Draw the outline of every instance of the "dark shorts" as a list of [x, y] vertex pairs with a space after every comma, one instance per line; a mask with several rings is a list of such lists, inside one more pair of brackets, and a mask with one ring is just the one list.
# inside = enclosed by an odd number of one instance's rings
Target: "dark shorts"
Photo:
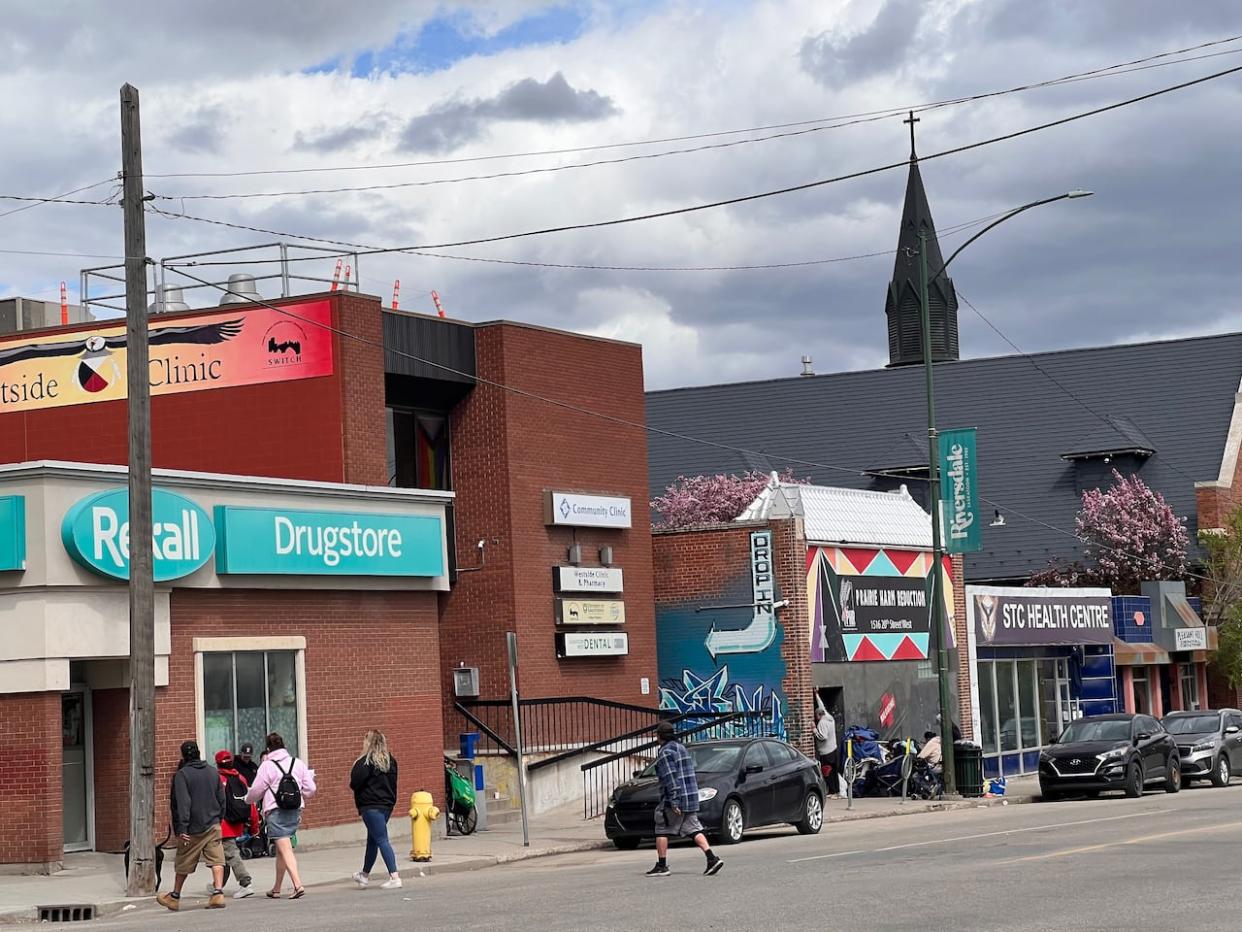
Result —
[[654, 832], [657, 837], [677, 837], [688, 838], [705, 831], [696, 813], [683, 813], [679, 815], [671, 809], [657, 808], [654, 819]]

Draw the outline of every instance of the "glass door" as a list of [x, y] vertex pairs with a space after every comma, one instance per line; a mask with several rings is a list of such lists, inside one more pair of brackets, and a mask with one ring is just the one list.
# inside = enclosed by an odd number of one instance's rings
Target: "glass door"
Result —
[[83, 689], [62, 694], [62, 819], [64, 846], [65, 851], [90, 850], [93, 846], [93, 818], [91, 794], [92, 772], [90, 749], [90, 716], [89, 693]]

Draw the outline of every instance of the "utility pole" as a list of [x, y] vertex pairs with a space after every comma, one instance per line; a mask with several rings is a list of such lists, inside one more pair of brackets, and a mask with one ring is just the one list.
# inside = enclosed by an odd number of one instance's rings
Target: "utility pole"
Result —
[[954, 757], [953, 722], [950, 697], [948, 653], [944, 635], [945, 616], [942, 580], [943, 548], [941, 535], [939, 449], [935, 409], [934, 378], [928, 284], [927, 235], [925, 230], [919, 229], [920, 298], [927, 408], [929, 467], [929, 502], [931, 514], [933, 566], [932, 571], [932, 603], [931, 644], [935, 654], [938, 675], [943, 785], [946, 794], [957, 794]]
[[130, 869], [127, 881], [127, 896], [146, 896], [155, 893], [154, 758], [155, 719], [153, 554], [147, 275], [139, 97], [138, 89], [126, 83], [120, 90], [125, 273], [127, 322], [127, 403], [129, 434], [128, 467], [129, 523], [130, 770]]

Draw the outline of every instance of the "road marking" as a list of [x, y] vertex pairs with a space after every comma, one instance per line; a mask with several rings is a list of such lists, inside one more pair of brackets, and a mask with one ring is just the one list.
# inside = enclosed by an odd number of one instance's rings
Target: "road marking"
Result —
[[1148, 810], [1123, 815], [1042, 825], [1029, 827], [953, 837], [866, 850], [844, 852], [806, 857], [788, 860], [787, 863], [796, 863], [841, 857], [854, 854], [890, 852], [900, 850], [1025, 833], [1066, 827], [1070, 827], [1131, 819], [1140, 817], [1158, 815], [1180, 811], [1176, 809]]
[[1115, 842], [1103, 843], [1042, 854], [1023, 857], [1000, 862], [998, 866], [1052, 859], [1124, 846], [1140, 844], [1185, 835], [1218, 831], [1228, 829], [1242, 827], [1242, 822], [1236, 822], [1185, 829], [1136, 837]]

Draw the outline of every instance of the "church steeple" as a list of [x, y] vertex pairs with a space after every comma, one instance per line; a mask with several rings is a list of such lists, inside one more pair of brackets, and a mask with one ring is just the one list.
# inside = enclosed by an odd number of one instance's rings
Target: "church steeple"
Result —
[[[888, 287], [885, 310], [888, 324], [890, 367], [920, 364], [924, 362], [919, 291], [919, 232], [926, 231], [928, 274], [933, 277], [944, 263], [919, 169], [914, 138], [914, 123], [919, 120], [911, 113], [906, 122], [910, 124], [911, 147], [910, 164], [893, 277]], [[937, 362], [959, 359], [958, 303], [951, 279], [943, 274], [929, 281], [929, 310], [931, 321], [932, 359]]]

